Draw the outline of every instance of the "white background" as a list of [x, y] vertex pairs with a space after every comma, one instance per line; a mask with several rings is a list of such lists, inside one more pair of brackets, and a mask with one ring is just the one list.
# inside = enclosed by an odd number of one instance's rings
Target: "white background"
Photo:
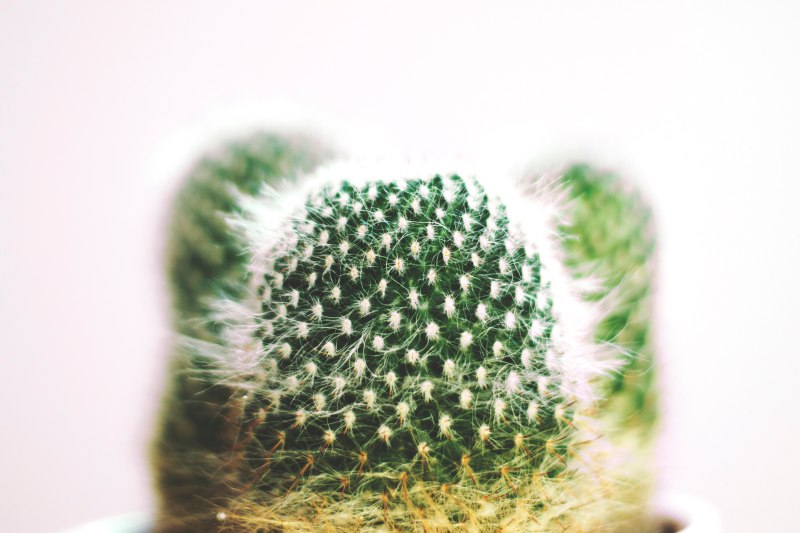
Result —
[[492, 9], [467, 2], [309, 2], [56, 2], [0, 2], [0, 508], [4, 532], [51, 531], [104, 515], [147, 507], [152, 503], [145, 454], [166, 364], [166, 303], [160, 256], [167, 203], [178, 175], [163, 172], [164, 161], [176, 157], [176, 140], [231, 110], [261, 103], [287, 102], [321, 121], [364, 132], [404, 153], [457, 153], [536, 163], [582, 158], [619, 171], [639, 182], [655, 206], [661, 236], [658, 327], [664, 402], [664, 433], [659, 459], [661, 485], [692, 492], [717, 507], [729, 532], [796, 532], [800, 437], [797, 394], [800, 357], [798, 346], [800, 230], [798, 147], [800, 140], [800, 4], [792, 2], [527, 2], [524, 6], [495, 2]]

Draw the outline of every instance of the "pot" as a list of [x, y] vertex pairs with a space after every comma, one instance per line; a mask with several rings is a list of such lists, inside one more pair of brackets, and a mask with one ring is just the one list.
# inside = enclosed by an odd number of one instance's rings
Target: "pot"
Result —
[[[653, 506], [654, 510], [653, 525], [648, 529], [654, 533], [720, 533], [721, 529], [718, 515], [708, 504], [689, 495], [680, 492], [664, 491], [656, 495]], [[153, 518], [151, 512], [135, 512], [103, 519], [70, 529], [62, 533], [146, 533], [150, 530]]]

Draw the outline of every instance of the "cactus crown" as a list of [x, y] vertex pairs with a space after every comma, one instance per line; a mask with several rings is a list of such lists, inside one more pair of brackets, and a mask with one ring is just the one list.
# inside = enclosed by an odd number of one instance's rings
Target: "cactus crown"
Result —
[[[393, 478], [400, 472], [440, 483], [457, 483], [480, 475], [484, 483], [529, 477], [534, 469], [550, 476], [559, 470], [544, 457], [565, 445], [559, 435], [568, 421], [569, 408], [558, 386], [557, 356], [550, 340], [554, 322], [539, 254], [512, 235], [503, 205], [492, 206], [479, 185], [471, 194], [462, 178], [437, 178], [355, 187], [346, 182], [312, 196], [271, 259], [261, 288], [262, 314], [257, 322], [269, 373], [261, 391], [268, 398], [259, 411], [269, 429], [261, 435], [263, 448], [274, 449], [265, 485], [285, 490], [294, 483], [309, 482], [330, 490], [345, 484], [382, 491], [397, 485]], [[312, 453], [316, 474], [299, 481], [298, 471]], [[501, 465], [515, 466], [513, 475], [502, 471]]]

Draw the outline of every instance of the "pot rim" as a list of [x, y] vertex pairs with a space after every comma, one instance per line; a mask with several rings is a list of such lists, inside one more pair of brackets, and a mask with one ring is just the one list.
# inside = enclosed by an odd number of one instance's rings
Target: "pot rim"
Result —
[[[656, 521], [677, 525], [679, 533], [720, 533], [721, 529], [720, 519], [716, 510], [707, 503], [685, 492], [669, 490], [662, 490], [655, 494], [652, 507]], [[152, 529], [154, 517], [152, 511], [145, 510], [111, 516], [65, 530], [61, 533], [146, 533]]]
[[680, 528], [678, 533], [721, 533], [721, 521], [718, 512], [708, 503], [688, 493], [675, 490], [659, 490], [654, 496], [652, 508], [657, 520], [670, 521]]

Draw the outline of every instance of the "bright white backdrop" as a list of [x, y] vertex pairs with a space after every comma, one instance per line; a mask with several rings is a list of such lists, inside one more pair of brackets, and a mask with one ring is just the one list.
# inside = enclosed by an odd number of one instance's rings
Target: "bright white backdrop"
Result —
[[6, 1], [0, 5], [0, 356], [2, 360], [0, 467], [1, 530], [20, 532], [50, 531], [107, 514], [151, 505], [145, 450], [165, 368], [165, 293], [160, 266], [163, 221], [176, 176], [165, 173], [181, 139], [226, 113], [266, 102], [273, 108], [303, 109], [305, 115], [363, 135], [375, 144], [406, 153], [461, 153], [520, 163], [582, 158], [621, 171], [639, 182], [655, 206], [661, 235], [658, 327], [664, 394], [664, 435], [660, 456], [662, 485], [692, 492], [718, 507], [728, 532], [797, 531], [796, 502], [800, 436], [797, 408], [800, 231], [798, 154], [800, 114], [800, 4], [792, 2], [527, 2], [523, 5], [499, 2], [491, 9], [468, 2], [224, 2], [40, 2]]

